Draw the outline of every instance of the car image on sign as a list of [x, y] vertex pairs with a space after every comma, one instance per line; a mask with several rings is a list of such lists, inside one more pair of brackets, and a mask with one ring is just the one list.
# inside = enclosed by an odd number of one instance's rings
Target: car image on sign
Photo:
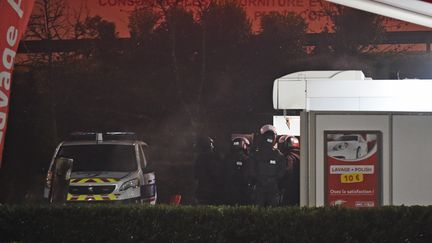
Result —
[[356, 160], [363, 157], [367, 155], [368, 149], [367, 141], [360, 135], [356, 134], [351, 134], [347, 135], [337, 136], [327, 142], [327, 149], [328, 155], [332, 157], [337, 159], [348, 160]]

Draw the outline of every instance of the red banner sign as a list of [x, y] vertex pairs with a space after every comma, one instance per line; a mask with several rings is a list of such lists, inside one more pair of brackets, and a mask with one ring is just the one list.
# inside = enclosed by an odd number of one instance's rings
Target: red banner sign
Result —
[[34, 4], [34, 0], [0, 0], [0, 53], [1, 57], [0, 72], [0, 167], [2, 159], [5, 137], [9, 107], [9, 101], [11, 84], [13, 67], [17, 49], [21, 38], [25, 30]]
[[326, 184], [325, 193], [327, 206], [337, 206], [357, 208], [364, 207], [375, 207], [380, 205], [380, 133], [375, 131], [374, 132], [352, 131], [339, 131], [335, 132], [325, 132], [326, 160], [325, 166], [326, 174]]

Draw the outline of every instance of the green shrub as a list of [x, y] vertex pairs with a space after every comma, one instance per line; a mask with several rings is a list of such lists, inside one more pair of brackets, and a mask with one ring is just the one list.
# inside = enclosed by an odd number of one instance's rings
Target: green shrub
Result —
[[359, 242], [432, 242], [432, 207], [385, 207], [369, 209], [315, 208], [261, 208], [255, 207], [171, 206], [111, 205], [59, 206], [37, 205], [2, 205], [0, 209], [0, 241], [18, 241], [85, 242], [93, 241], [102, 242], [244, 242]]

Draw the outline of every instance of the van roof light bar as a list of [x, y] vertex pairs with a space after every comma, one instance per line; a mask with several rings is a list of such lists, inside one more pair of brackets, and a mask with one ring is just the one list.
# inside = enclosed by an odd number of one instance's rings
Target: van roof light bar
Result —
[[136, 140], [137, 138], [137, 137], [136, 133], [132, 132], [108, 132], [104, 133], [104, 139], [107, 140], [116, 140], [123, 139], [132, 140]]
[[103, 137], [102, 133], [97, 133], [96, 136], [96, 140], [98, 143], [103, 141]]
[[96, 138], [96, 134], [98, 133], [92, 132], [74, 132], [69, 134], [68, 140], [90, 140], [88, 141], [95, 140]]
[[69, 134], [68, 140], [76, 140], [74, 141], [85, 140], [91, 141], [102, 142], [108, 140], [137, 140], [137, 138], [136, 133], [132, 132], [76, 132]]
[[107, 132], [104, 134], [111, 135], [136, 135], [136, 133], [132, 132]]

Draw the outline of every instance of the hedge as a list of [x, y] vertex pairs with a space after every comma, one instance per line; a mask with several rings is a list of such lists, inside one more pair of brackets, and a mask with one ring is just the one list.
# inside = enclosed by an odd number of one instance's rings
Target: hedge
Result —
[[0, 210], [0, 242], [9, 241], [87, 242], [91, 241], [104, 242], [321, 242], [359, 242], [432, 242], [432, 207], [385, 207], [369, 209], [315, 208], [276, 208], [209, 206], [174, 206], [112, 205], [60, 206], [38, 205], [1, 205]]

